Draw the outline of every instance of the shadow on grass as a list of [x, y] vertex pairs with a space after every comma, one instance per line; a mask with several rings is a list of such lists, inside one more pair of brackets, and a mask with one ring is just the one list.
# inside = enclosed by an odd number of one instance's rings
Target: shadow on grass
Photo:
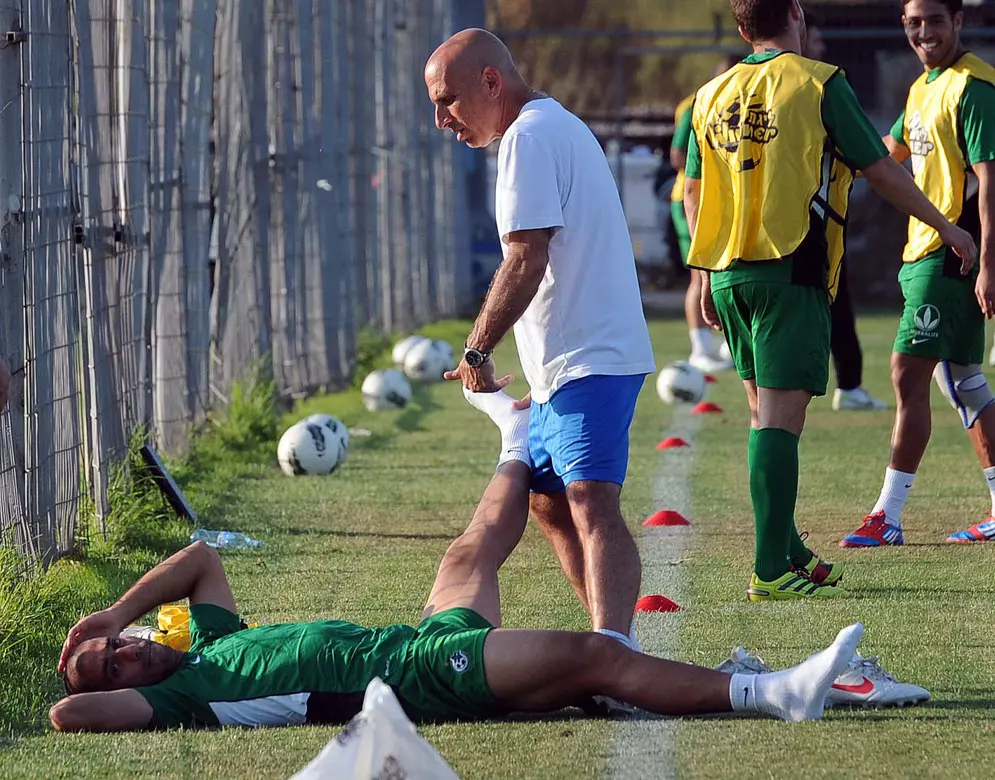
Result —
[[290, 536], [308, 536], [313, 535], [340, 538], [354, 538], [416, 540], [453, 540], [460, 534], [426, 534], [404, 533], [391, 533], [344, 531], [319, 528], [312, 529], [296, 527], [280, 528], [280, 533]]

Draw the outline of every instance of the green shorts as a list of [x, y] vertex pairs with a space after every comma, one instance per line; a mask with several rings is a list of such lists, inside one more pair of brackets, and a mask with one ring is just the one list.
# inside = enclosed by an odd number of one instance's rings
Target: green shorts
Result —
[[683, 201], [672, 201], [671, 205], [672, 221], [680, 249], [682, 262], [686, 264], [687, 258], [689, 254], [691, 243], [691, 237]]
[[482, 719], [503, 713], [487, 685], [483, 661], [483, 651], [485, 639], [494, 626], [472, 609], [452, 608], [426, 618], [419, 625], [406, 653], [404, 669], [396, 690], [409, 718], [422, 721]]
[[771, 281], [746, 282], [713, 290], [712, 295], [718, 317], [740, 376], [744, 380], [755, 380], [758, 387], [786, 390], [806, 390], [817, 396], [824, 395], [828, 386], [831, 326], [828, 295], [825, 290], [818, 287]]
[[974, 294], [975, 277], [957, 277], [915, 274], [904, 269], [899, 278], [904, 300], [904, 306], [893, 349], [898, 353], [949, 361], [966, 365], [983, 363], [985, 348], [985, 319]]

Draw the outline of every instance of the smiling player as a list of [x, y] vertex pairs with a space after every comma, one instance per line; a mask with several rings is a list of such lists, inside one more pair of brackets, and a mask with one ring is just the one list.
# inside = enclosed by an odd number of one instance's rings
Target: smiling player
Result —
[[[904, 544], [901, 514], [931, 434], [930, 394], [932, 375], [960, 416], [982, 466], [991, 494], [991, 512], [983, 521], [948, 537], [947, 542], [989, 541], [995, 538], [995, 401], [982, 371], [985, 342], [985, 318], [995, 315], [995, 244], [991, 233], [995, 222], [995, 68], [964, 49], [960, 36], [963, 23], [962, 0], [905, 0], [903, 22], [908, 40], [925, 70], [910, 90], [906, 108], [885, 141], [893, 158], [901, 163], [911, 158], [916, 183], [946, 217], [981, 239], [978, 269], [971, 273], [931, 227], [912, 218], [899, 278], [905, 303], [892, 355], [892, 379], [898, 401], [889, 462], [880, 496], [861, 526], [839, 543], [844, 547], [874, 547]], [[978, 184], [976, 194], [969, 195], [973, 189], [972, 172]]]

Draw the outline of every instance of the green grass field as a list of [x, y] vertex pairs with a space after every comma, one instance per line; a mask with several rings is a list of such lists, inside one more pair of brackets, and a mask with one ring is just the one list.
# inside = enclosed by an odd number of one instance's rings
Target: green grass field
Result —
[[[990, 587], [995, 571], [992, 548], [944, 546], [945, 534], [981, 519], [989, 504], [983, 478], [955, 415], [936, 393], [933, 440], [906, 511], [906, 547], [879, 551], [842, 551], [835, 544], [873, 504], [885, 469], [892, 413], [833, 413], [826, 398], [813, 404], [802, 446], [798, 523], [821, 553], [847, 562], [851, 599], [825, 604], [749, 605], [744, 598], [754, 541], [745, 462], [748, 417], [739, 382], [727, 373], [710, 394], [726, 411], [704, 419], [695, 439], [691, 539], [680, 564], [689, 595], [679, 621], [682, 658], [714, 665], [739, 643], [759, 653], [773, 666], [794, 663], [831, 640], [838, 628], [854, 620], [865, 621], [864, 654], [881, 654], [889, 671], [932, 690], [930, 705], [910, 710], [830, 713], [823, 722], [795, 725], [733, 717], [682, 721], [676, 727], [677, 777], [982, 777], [995, 775], [995, 760], [986, 745], [995, 727], [995, 668]], [[241, 611], [251, 621], [290, 621], [332, 616], [370, 624], [416, 621], [446, 545], [463, 529], [493, 468], [498, 438], [490, 423], [464, 403], [458, 387], [448, 384], [418, 389], [414, 403], [403, 412], [378, 415], [365, 413], [355, 392], [307, 401], [298, 414], [324, 410], [373, 433], [369, 438], [354, 437], [350, 460], [331, 479], [286, 479], [273, 464], [236, 454], [185, 471], [190, 498], [212, 526], [242, 530], [267, 542], [265, 550], [224, 555]], [[0, 753], [0, 777], [288, 777], [310, 760], [339, 729], [330, 727], [113, 735], [56, 735], [48, 728], [44, 706], [58, 698], [55, 653], [74, 614], [111, 596], [162, 550], [120, 556], [107, 552], [96, 564], [60, 563], [39, 591], [44, 606], [18, 624], [8, 591], [0, 589], [0, 708], [7, 737]], [[623, 721], [590, 721], [571, 712], [549, 718], [435, 726], [422, 730], [463, 778], [598, 778], [610, 776], [614, 741], [636, 727]], [[584, 616], [540, 535], [531, 527], [501, 576], [507, 626], [585, 629]], [[647, 382], [637, 410], [623, 510], [640, 536], [661, 458], [652, 448], [669, 427], [671, 413]], [[862, 318], [866, 386], [878, 396], [891, 399], [886, 368], [895, 317]], [[659, 363], [686, 356], [686, 334], [680, 321], [660, 321], [651, 325]], [[434, 334], [461, 341], [466, 325], [435, 325]], [[506, 344], [498, 355], [501, 368], [514, 366], [514, 350]]]

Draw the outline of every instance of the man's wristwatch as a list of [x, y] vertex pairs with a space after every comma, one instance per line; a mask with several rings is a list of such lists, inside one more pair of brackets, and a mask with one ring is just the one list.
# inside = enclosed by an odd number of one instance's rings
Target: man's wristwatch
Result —
[[469, 367], [476, 369], [483, 365], [492, 355], [492, 351], [482, 351], [469, 347], [465, 343], [464, 348], [463, 358]]

